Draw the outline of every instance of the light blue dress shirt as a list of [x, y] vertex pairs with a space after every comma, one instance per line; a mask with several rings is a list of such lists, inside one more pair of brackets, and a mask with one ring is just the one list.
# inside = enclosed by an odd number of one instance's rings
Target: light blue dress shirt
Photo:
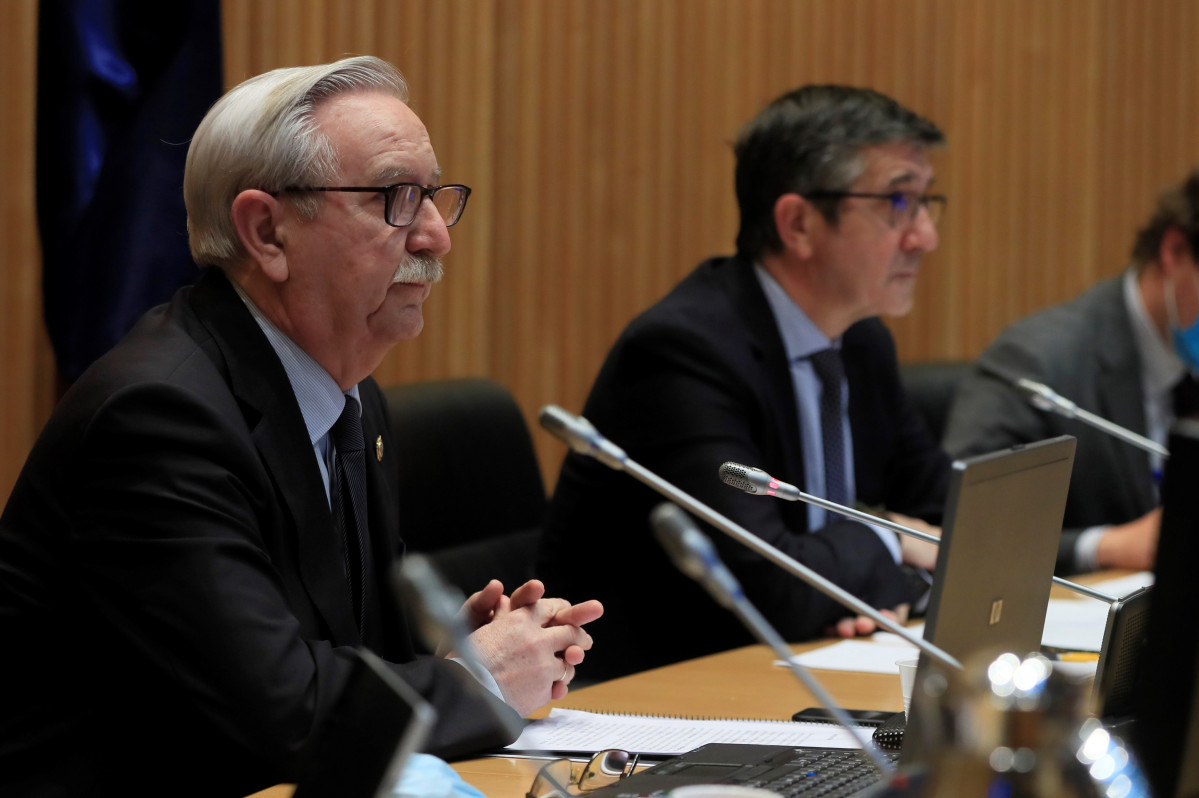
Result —
[[[840, 349], [841, 339], [830, 340], [789, 296], [773, 277], [759, 264], [755, 264], [755, 273], [775, 318], [789, 364], [796, 397], [801, 440], [818, 445], [803, 445], [804, 491], [819, 497], [825, 496], [824, 450], [819, 411], [823, 389], [809, 358], [814, 353], [831, 348]], [[852, 437], [848, 414], [849, 391], [847, 383], [843, 378], [841, 396], [841, 411], [845, 475], [845, 483], [851, 503], [856, 499]], [[871, 526], [898, 563], [902, 552], [895, 533], [880, 527]], [[807, 505], [809, 530], [817, 530], [829, 523], [828, 512], [822, 507]], [[785, 480], [788, 475], [776, 475]]]

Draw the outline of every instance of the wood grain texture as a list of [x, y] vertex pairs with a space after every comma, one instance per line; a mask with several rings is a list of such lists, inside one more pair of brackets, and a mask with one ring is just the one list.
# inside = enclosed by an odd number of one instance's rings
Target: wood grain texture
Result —
[[[926, 259], [912, 314], [890, 322], [904, 360], [973, 357], [1012, 320], [1067, 298], [1124, 266], [1132, 237], [1159, 190], [1197, 162], [1199, 6], [1194, 0], [685, 0], [355, 0], [223, 0], [227, 84], [277, 66], [325, 61], [352, 53], [372, 53], [394, 62], [411, 82], [413, 106], [428, 125], [446, 178], [476, 189], [447, 260], [447, 276], [427, 305], [425, 333], [394, 351], [376, 373], [383, 383], [472, 375], [491, 376], [509, 387], [530, 416], [550, 401], [578, 411], [610, 343], [630, 319], [658, 298], [705, 256], [731, 252], [737, 227], [730, 144], [742, 124], [773, 96], [805, 82], [843, 82], [876, 87], [939, 122], [951, 144], [935, 157], [939, 186], [951, 197], [938, 250]], [[31, 208], [34, 0], [0, 0], [10, 22], [3, 30], [5, 113], [0, 120], [0, 167], [6, 179], [2, 236], [6, 427], [0, 435], [0, 490], [5, 494], [51, 401], [38, 298], [39, 265]], [[563, 453], [560, 444], [537, 431], [534, 439], [551, 485]]]

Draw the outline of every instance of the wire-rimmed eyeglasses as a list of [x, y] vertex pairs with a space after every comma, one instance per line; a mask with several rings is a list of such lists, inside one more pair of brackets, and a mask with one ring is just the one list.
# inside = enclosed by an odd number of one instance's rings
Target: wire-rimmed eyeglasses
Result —
[[459, 222], [471, 192], [469, 187], [459, 184], [451, 184], [427, 187], [416, 183], [403, 182], [385, 186], [367, 187], [354, 186], [334, 187], [293, 186], [281, 190], [289, 193], [312, 192], [378, 192], [385, 196], [384, 218], [388, 224], [395, 227], [406, 227], [414, 221], [424, 199], [429, 198], [448, 228]]
[[888, 201], [891, 215], [891, 227], [906, 226], [914, 223], [921, 207], [927, 210], [930, 220], [935, 226], [939, 221], [947, 204], [947, 196], [940, 194], [923, 194], [913, 191], [872, 192], [833, 191], [817, 190], [802, 194], [806, 199], [831, 199], [854, 198], [879, 199]]
[[[595, 754], [576, 775], [572, 761], [568, 759], [558, 759], [548, 762], [539, 770], [526, 794], [526, 798], [568, 798], [572, 794], [584, 793], [610, 785], [633, 773], [640, 755], [617, 749], [606, 749]], [[563, 789], [573, 791], [564, 795]]]

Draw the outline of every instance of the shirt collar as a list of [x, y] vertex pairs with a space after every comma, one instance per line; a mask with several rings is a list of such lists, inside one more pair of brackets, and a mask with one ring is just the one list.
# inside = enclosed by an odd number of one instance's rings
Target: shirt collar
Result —
[[789, 362], [806, 358], [817, 352], [832, 348], [840, 348], [840, 339], [830, 340], [791, 298], [769, 272], [759, 263], [754, 263], [755, 273], [775, 318]]
[[241, 299], [268, 340], [283, 366], [290, 382], [307, 428], [311, 444], [315, 445], [326, 436], [344, 409], [346, 395], [351, 396], [360, 403], [358, 384], [343, 393], [331, 375], [300, 347], [276, 327], [262, 312], [236, 282], [230, 281]]
[[1173, 350], [1162, 338], [1145, 310], [1135, 268], [1129, 268], [1123, 276], [1123, 290], [1125, 302], [1132, 323], [1133, 339], [1141, 364], [1143, 384], [1148, 395], [1167, 393], [1183, 376], [1186, 371], [1181, 360]]

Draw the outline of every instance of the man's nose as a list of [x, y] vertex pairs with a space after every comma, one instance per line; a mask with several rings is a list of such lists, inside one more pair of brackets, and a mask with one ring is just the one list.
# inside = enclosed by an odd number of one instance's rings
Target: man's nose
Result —
[[409, 252], [427, 252], [437, 257], [443, 256], [451, 250], [451, 240], [445, 221], [430, 198], [424, 197], [415, 217], [410, 225], [406, 246]]
[[930, 252], [936, 249], [939, 244], [939, 233], [927, 207], [921, 205], [912, 224], [906, 232], [903, 241], [904, 250], [918, 250], [924, 252]]

